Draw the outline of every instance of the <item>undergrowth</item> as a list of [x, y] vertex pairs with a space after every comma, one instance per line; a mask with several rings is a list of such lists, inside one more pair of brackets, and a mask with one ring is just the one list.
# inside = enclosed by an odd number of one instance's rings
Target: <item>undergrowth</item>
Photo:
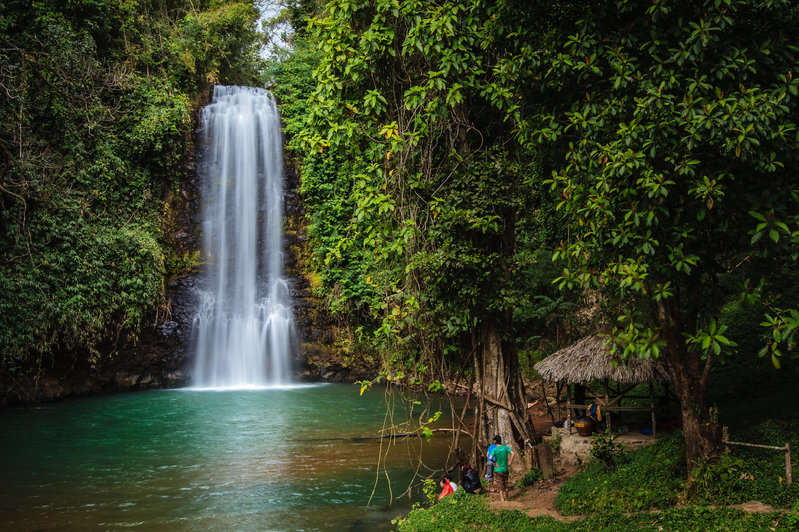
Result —
[[[695, 480], [689, 484], [684, 457], [683, 433], [677, 432], [659, 440], [656, 444], [618, 456], [614, 453], [616, 469], [609, 472], [601, 461], [593, 461], [561, 487], [554, 504], [565, 515], [588, 515], [583, 519], [566, 523], [547, 517], [530, 518], [518, 511], [492, 512], [483, 496], [451, 497], [429, 508], [418, 508], [398, 525], [399, 532], [430, 530], [544, 530], [548, 531], [583, 530], [599, 531], [622, 530], [799, 530], [799, 484], [785, 485], [784, 453], [770, 450], [735, 447], [716, 464], [699, 464], [693, 475]], [[754, 399], [730, 401], [719, 396], [720, 410], [725, 414], [732, 441], [781, 446], [788, 442], [793, 450], [799, 449], [799, 417], [790, 407], [789, 394], [782, 393], [792, 381], [791, 375], [778, 374], [774, 392], [783, 394], [765, 397], [758, 404], [760, 417], [766, 411], [779, 419], [763, 419], [755, 415], [750, 407]], [[725, 507], [757, 499], [782, 511], [769, 514], [749, 514]], [[735, 374], [750, 375], [757, 372], [748, 364], [742, 364]]]
[[790, 517], [776, 513], [762, 514], [748, 514], [742, 511], [723, 508], [711, 509], [704, 507], [672, 508], [656, 513], [626, 514], [615, 512], [608, 513], [570, 522], [561, 522], [547, 516], [532, 518], [517, 510], [494, 512], [489, 508], [485, 497], [456, 492], [430, 508], [416, 508], [406, 518], [395, 521], [398, 532], [444, 532], [473, 530], [490, 531], [503, 531], [512, 530], [520, 532], [533, 531], [569, 532], [574, 531], [608, 532], [622, 530], [693, 530], [697, 531], [722, 530], [732, 532], [762, 529], [771, 530], [791, 530]]
[[[602, 462], [594, 462], [563, 485], [555, 502], [559, 510], [566, 515], [612, 512], [632, 512], [666, 508], [679, 503], [685, 504], [730, 505], [756, 500], [780, 508], [791, 508], [799, 498], [799, 484], [787, 485], [784, 478], [784, 455], [776, 451], [735, 448], [715, 464], [697, 464], [691, 482], [686, 483], [687, 476], [684, 461], [684, 445], [681, 433], [675, 433], [653, 445], [617, 458], [617, 470], [609, 471]], [[755, 426], [733, 433], [733, 438], [739, 441], [779, 446], [787, 442], [799, 449], [799, 421], [789, 422], [767, 420]]]
[[[700, 470], [711, 477], [705, 482], [706, 488], [695, 496], [695, 501], [707, 504], [737, 504], [752, 500], [757, 500], [779, 508], [791, 508], [799, 499], [799, 484], [787, 485], [785, 479], [785, 460], [783, 452], [772, 450], [734, 447], [731, 454], [723, 456], [718, 466], [700, 466]], [[799, 449], [799, 419], [787, 421], [767, 419], [755, 425], [736, 429], [731, 427], [731, 440], [735, 441], [777, 446], [783, 446], [787, 441], [792, 449]]]
[[593, 513], [612, 511], [627, 512], [666, 508], [674, 504], [683, 487], [683, 479], [686, 475], [683, 454], [682, 434], [675, 434], [652, 445], [616, 458], [616, 470], [609, 471], [603, 462], [593, 462], [583, 471], [579, 473], [562, 486], [555, 502], [559, 510], [566, 515]]
[[530, 486], [534, 484], [543, 477], [542, 471], [537, 468], [538, 467], [534, 467], [529, 471], [521, 478], [515, 484], [516, 488], [521, 489]]

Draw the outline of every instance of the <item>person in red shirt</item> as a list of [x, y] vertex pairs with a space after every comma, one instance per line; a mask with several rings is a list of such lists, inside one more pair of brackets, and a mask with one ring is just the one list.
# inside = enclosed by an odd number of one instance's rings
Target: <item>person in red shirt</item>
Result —
[[448, 495], [455, 492], [458, 489], [457, 484], [454, 483], [450, 475], [445, 473], [439, 480], [439, 484], [443, 491], [438, 495], [438, 500], [442, 499]]

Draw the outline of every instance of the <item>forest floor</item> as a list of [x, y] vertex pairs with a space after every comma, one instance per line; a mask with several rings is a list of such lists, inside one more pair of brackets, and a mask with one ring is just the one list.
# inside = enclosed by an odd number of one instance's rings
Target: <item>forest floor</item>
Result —
[[564, 516], [555, 508], [554, 501], [559, 491], [560, 486], [575, 474], [578, 470], [577, 466], [572, 464], [557, 464], [552, 479], [539, 481], [535, 485], [527, 487], [521, 490], [515, 487], [508, 490], [508, 495], [506, 501], [500, 501], [498, 493], [488, 493], [489, 506], [496, 510], [518, 510], [530, 517], [546, 516], [565, 521], [575, 521], [583, 516]]
[[[563, 462], [559, 460], [555, 464], [554, 473], [550, 479], [540, 481], [533, 485], [520, 490], [514, 486], [510, 488], [505, 501], [500, 501], [498, 493], [488, 493], [489, 505], [496, 510], [518, 510], [531, 517], [549, 516], [559, 520], [572, 521], [580, 518], [580, 516], [573, 516], [565, 517], [556, 509], [554, 502], [561, 485], [579, 471], [577, 464]], [[541, 435], [549, 435], [554, 419], [548, 414], [546, 405], [542, 397], [538, 397], [528, 408], [531, 420], [537, 433]]]

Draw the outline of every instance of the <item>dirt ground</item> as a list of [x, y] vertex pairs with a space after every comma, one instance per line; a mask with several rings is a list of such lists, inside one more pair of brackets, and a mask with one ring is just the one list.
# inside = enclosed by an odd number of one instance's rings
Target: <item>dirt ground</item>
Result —
[[581, 517], [577, 516], [564, 517], [554, 506], [554, 500], [558, 493], [560, 486], [569, 478], [575, 474], [577, 470], [576, 466], [557, 464], [553, 479], [539, 482], [522, 490], [515, 488], [509, 489], [506, 501], [500, 501], [498, 493], [488, 493], [490, 507], [500, 510], [518, 510], [531, 517], [536, 517], [546, 515], [559, 520], [572, 521]]
[[[554, 505], [554, 500], [562, 484], [577, 472], [576, 465], [556, 463], [554, 474], [551, 480], [541, 481], [522, 490], [514, 487], [508, 490], [508, 495], [506, 501], [500, 501], [498, 493], [488, 493], [490, 507], [500, 510], [518, 510], [532, 517], [546, 515], [561, 520], [575, 520], [575, 517], [563, 517]], [[539, 396], [528, 407], [528, 413], [538, 435], [548, 435], [553, 425], [553, 418], [548, 412], [543, 397]]]
[[553, 417], [548, 414], [546, 405], [541, 398], [538, 398], [528, 405], [528, 411], [532, 422], [537, 433], [541, 435], [549, 434], [552, 426], [553, 426]]

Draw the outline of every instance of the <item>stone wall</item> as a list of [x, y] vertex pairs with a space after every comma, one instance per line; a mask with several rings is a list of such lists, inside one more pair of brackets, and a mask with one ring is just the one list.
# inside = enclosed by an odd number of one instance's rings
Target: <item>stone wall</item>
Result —
[[[551, 427], [551, 436], [545, 438], [550, 441], [554, 438], [560, 438], [560, 445], [558, 455], [560, 460], [567, 463], [580, 463], [591, 458], [590, 452], [592, 447], [592, 436], [581, 436], [573, 429], [570, 434], [568, 428], [563, 428]], [[642, 434], [637, 432], [629, 432], [620, 434], [616, 437], [615, 442], [622, 445], [626, 451], [634, 450], [655, 443], [656, 439], [651, 435]]]

